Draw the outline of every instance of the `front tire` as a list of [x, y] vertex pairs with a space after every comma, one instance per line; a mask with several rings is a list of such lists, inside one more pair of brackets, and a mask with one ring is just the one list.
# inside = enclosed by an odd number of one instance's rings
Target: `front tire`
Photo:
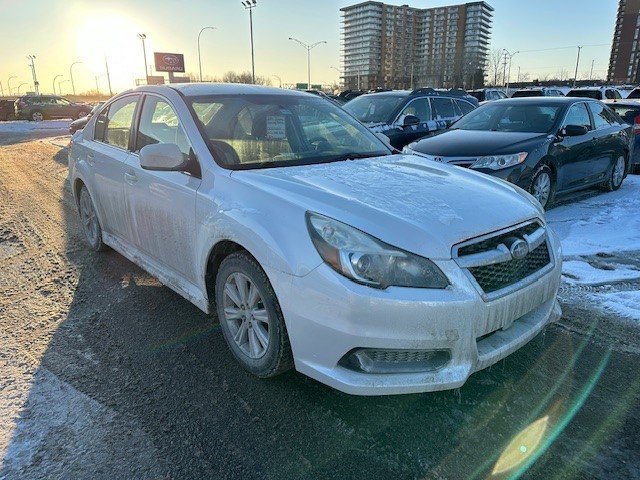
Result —
[[221, 264], [216, 277], [215, 294], [217, 314], [225, 340], [237, 361], [248, 371], [261, 378], [273, 377], [290, 369], [293, 365], [293, 359], [287, 331], [282, 313], [274, 291], [265, 273], [256, 261], [245, 252], [238, 252], [228, 256]]
[[30, 119], [36, 122], [39, 122], [44, 120], [44, 114], [40, 111], [33, 111], [31, 114]]
[[85, 237], [91, 249], [97, 252], [105, 250], [107, 246], [103, 243], [101, 226], [100, 226], [93, 202], [87, 188], [83, 186], [80, 193], [79, 200], [79, 213], [82, 226]]
[[545, 210], [546, 208], [552, 204], [555, 193], [555, 186], [552, 171], [548, 165], [541, 165], [533, 175], [529, 191], [539, 202]]
[[611, 169], [611, 172], [607, 181], [604, 182], [601, 186], [602, 189], [606, 191], [614, 191], [619, 189], [623, 182], [625, 176], [626, 170], [626, 160], [624, 156], [619, 156]]

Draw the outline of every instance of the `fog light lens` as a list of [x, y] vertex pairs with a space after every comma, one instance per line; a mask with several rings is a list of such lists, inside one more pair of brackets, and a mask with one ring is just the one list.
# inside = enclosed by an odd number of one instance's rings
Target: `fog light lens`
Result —
[[346, 368], [367, 373], [413, 373], [435, 371], [445, 366], [451, 360], [451, 355], [449, 350], [414, 350], [392, 349], [363, 349], [354, 349], [341, 359], [340, 364]]

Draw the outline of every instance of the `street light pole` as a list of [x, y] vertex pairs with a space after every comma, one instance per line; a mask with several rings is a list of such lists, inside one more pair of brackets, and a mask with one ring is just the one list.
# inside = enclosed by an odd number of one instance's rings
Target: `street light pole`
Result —
[[578, 51], [577, 56], [575, 72], [574, 76], [573, 87], [574, 89], [576, 86], [577, 77], [578, 71], [580, 58], [580, 54], [581, 50], [583, 47], [581, 46], [577, 46]]
[[252, 15], [252, 11], [257, 5], [257, 0], [246, 0], [241, 2], [245, 9], [249, 11], [250, 25], [250, 37], [251, 47], [252, 69], [252, 81], [255, 85], [255, 66], [254, 47], [253, 26]]
[[53, 94], [56, 95], [56, 83], [57, 78], [62, 76], [63, 75], [59, 74], [55, 76], [53, 80]]
[[72, 87], [73, 96], [74, 95], [76, 95], [75, 85], [74, 83], [72, 70], [74, 65], [80, 64], [84, 62], [80, 61], [77, 61], [72, 63], [69, 70], [70, 72], [70, 76]]
[[10, 82], [12, 79], [16, 79], [18, 77], [16, 76], [10, 76], [7, 81], [8, 94], [10, 97], [11, 93], [12, 89], [11, 90]]
[[202, 82], [203, 80], [202, 71], [201, 56], [200, 41], [200, 37], [203, 31], [210, 29], [215, 30], [216, 28], [217, 27], [207, 26], [201, 29], [198, 35], [197, 40], [198, 53], [199, 71], [199, 81]]
[[60, 94], [61, 96], [62, 94], [61, 85], [65, 83], [71, 81], [68, 79], [64, 79], [58, 82], [58, 90]]
[[289, 36], [289, 40], [293, 41], [299, 44], [307, 50], [308, 82], [307, 89], [311, 90], [311, 82], [310, 55], [310, 51], [314, 48], [322, 44], [326, 44], [326, 41], [320, 41], [310, 45], [295, 38]]
[[24, 82], [20, 84], [17, 88], [17, 93], [19, 96], [20, 92], [20, 88], [24, 85], [27, 85], [28, 83], [26, 82]]
[[272, 77], [276, 78], [279, 82], [279, 88], [282, 88], [282, 80], [280, 76], [276, 75], [272, 75]]
[[516, 51], [512, 53], [508, 52], [505, 48], [504, 53], [505, 51], [505, 67], [506, 65], [506, 59], [508, 55], [509, 60], [507, 77], [506, 78], [506, 92], [505, 92], [508, 96], [508, 92], [510, 83], [510, 75], [512, 59], [512, 57], [521, 52], [517, 51]]
[[108, 83], [109, 92], [110, 96], [113, 96], [110, 77], [108, 64], [106, 54], [105, 56], [105, 64], [106, 72]]
[[36, 56], [34, 55], [28, 55], [27, 57], [30, 61], [30, 65], [32, 72], [34, 89], [37, 95], [38, 93], [39, 95], [39, 83], [37, 80], [36, 72], [35, 67], [35, 62]]
[[140, 40], [141, 38], [143, 51], [145, 70], [145, 82], [147, 82], [147, 78], [149, 74], [147, 62], [146, 49], [145, 43], [146, 35], [147, 34], [141, 33], [137, 35]]

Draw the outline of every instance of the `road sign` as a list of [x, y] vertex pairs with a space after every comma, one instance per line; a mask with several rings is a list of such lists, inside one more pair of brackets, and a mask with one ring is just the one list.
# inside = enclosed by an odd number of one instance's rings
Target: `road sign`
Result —
[[154, 52], [155, 69], [159, 72], [185, 72], [184, 54], [167, 53], [159, 52]]

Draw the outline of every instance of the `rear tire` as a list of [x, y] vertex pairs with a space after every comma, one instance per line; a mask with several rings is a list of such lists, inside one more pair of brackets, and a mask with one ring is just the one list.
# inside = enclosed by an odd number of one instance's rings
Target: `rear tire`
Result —
[[601, 184], [601, 188], [606, 191], [614, 191], [619, 189], [623, 182], [626, 172], [626, 161], [625, 157], [621, 155], [617, 159], [612, 166], [610, 174], [608, 180]]
[[243, 368], [261, 378], [273, 377], [292, 368], [293, 359], [287, 331], [282, 313], [274, 291], [265, 273], [256, 261], [247, 252], [237, 252], [230, 255], [222, 261], [216, 277], [215, 288], [216, 310], [224, 337], [233, 355]]
[[545, 210], [553, 203], [555, 192], [555, 184], [552, 172], [548, 165], [541, 165], [533, 175], [529, 191], [540, 203]]

